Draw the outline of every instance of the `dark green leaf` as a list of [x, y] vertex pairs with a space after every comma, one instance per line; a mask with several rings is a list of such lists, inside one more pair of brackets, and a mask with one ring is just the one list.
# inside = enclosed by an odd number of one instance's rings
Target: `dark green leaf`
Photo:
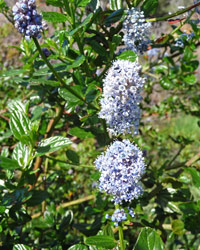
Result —
[[11, 170], [18, 169], [19, 167], [18, 162], [16, 160], [1, 156], [0, 157], [0, 167], [2, 167], [4, 169]]
[[[59, 88], [59, 90], [58, 91], [60, 96], [68, 102], [76, 103], [80, 103], [81, 102], [80, 98], [79, 98], [70, 92], [65, 88]], [[79, 90], [81, 86], [74, 86], [70, 87], [71, 89], [76, 90], [75, 92], [79, 92], [77, 93], [81, 94], [81, 91], [78, 91]]]
[[56, 23], [64, 22], [68, 20], [67, 19], [66, 15], [56, 12], [42, 12], [43, 19], [49, 22]]
[[121, 9], [119, 10], [118, 10], [109, 15], [105, 20], [105, 24], [106, 26], [110, 26], [111, 24], [116, 22], [120, 20], [122, 18], [124, 11], [125, 10]]
[[84, 63], [85, 59], [85, 56], [81, 55], [79, 56], [78, 56], [74, 62], [70, 65], [67, 66], [67, 70], [68, 70], [79, 67], [80, 66]]
[[69, 150], [66, 151], [67, 158], [73, 163], [75, 164], [79, 164], [79, 155], [74, 151], [69, 149]]
[[114, 248], [117, 244], [117, 243], [114, 238], [113, 238], [109, 236], [103, 235], [99, 235], [97, 236], [92, 236], [87, 238], [85, 242], [86, 244], [95, 246], [100, 247], [107, 248], [105, 249], [110, 249]]
[[143, 228], [140, 233], [139, 235], [136, 243], [133, 250], [143, 250], [141, 249], [148, 250], [164, 250], [164, 245], [161, 238], [156, 232], [154, 229], [150, 228]]
[[67, 227], [71, 224], [73, 219], [73, 215], [72, 211], [68, 211], [64, 214], [66, 215], [64, 216], [59, 227], [59, 229], [61, 232], [67, 229], [65, 228]]
[[154, 14], [158, 6], [158, 0], [145, 0], [141, 7], [141, 10], [144, 11], [145, 16], [149, 15], [150, 14]]
[[137, 59], [137, 54], [134, 52], [130, 50], [128, 50], [123, 52], [118, 56], [115, 58], [122, 60], [127, 60], [133, 62]]
[[56, 7], [63, 7], [63, 5], [62, 1], [58, 0], [46, 0], [46, 3]]
[[32, 196], [27, 202], [26, 200], [26, 205], [29, 206], [35, 206], [40, 204], [45, 200], [48, 198], [48, 193], [46, 191], [38, 190], [34, 190], [32, 194]]
[[69, 130], [69, 134], [70, 134], [77, 137], [83, 139], [88, 138], [92, 138], [95, 136], [90, 132], [88, 132], [83, 129], [76, 127], [73, 128]]

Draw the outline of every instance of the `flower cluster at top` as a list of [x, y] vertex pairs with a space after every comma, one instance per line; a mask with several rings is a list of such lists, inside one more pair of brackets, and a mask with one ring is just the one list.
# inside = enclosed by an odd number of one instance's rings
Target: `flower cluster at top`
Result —
[[140, 77], [139, 72], [141, 68], [137, 62], [131, 62], [127, 60], [116, 60], [113, 64], [104, 80], [103, 91], [103, 96], [100, 101], [101, 109], [99, 113], [99, 117], [105, 119], [108, 126], [108, 130], [112, 135], [125, 134], [127, 133], [132, 134], [137, 134], [139, 125], [140, 117], [140, 109], [139, 104], [143, 98], [140, 95], [145, 79]]
[[18, 30], [18, 31], [24, 35], [26, 40], [30, 40], [31, 37], [35, 37], [39, 38], [40, 34], [43, 30], [42, 21], [42, 16], [37, 13], [36, 7], [35, 0], [19, 0], [14, 6], [12, 10], [14, 16], [15, 26]]
[[108, 216], [110, 215], [106, 214], [105, 218], [108, 219], [110, 218], [114, 223], [115, 226], [118, 226], [118, 222], [119, 223], [123, 221], [126, 221], [127, 220], [127, 216], [130, 215], [132, 218], [133, 216], [134, 218], [135, 214], [132, 209], [129, 209], [128, 213], [125, 212], [124, 209], [116, 209], [112, 215], [113, 216]]
[[127, 15], [124, 21], [123, 22], [123, 27], [122, 31], [124, 34], [123, 40], [125, 45], [127, 49], [132, 50], [136, 53], [140, 53], [141, 54], [148, 49], [148, 43], [150, 42], [149, 37], [150, 30], [151, 24], [150, 22], [146, 22], [145, 19], [144, 12], [138, 10], [134, 8], [131, 9], [127, 11]]
[[143, 193], [142, 187], [139, 182], [145, 170], [144, 157], [143, 159], [142, 151], [128, 140], [124, 139], [122, 142], [116, 141], [107, 148], [106, 152], [100, 155], [95, 161], [96, 167], [100, 172], [101, 175], [99, 181], [99, 188], [101, 192], [105, 192], [113, 196], [113, 200], [115, 204], [119, 204], [124, 201], [129, 202], [138, 197]]

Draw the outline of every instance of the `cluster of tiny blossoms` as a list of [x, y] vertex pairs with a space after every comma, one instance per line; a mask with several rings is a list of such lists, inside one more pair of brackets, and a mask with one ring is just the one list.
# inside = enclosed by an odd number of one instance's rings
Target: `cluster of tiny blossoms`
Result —
[[140, 53], [141, 54], [148, 49], [149, 37], [150, 30], [151, 24], [150, 22], [146, 22], [145, 18], [144, 13], [143, 11], [140, 11], [135, 8], [133, 8], [129, 10], [128, 9], [127, 14], [125, 19], [123, 22], [123, 28], [122, 30], [124, 34], [123, 40], [125, 45], [127, 49], [132, 50], [136, 53]]
[[128, 140], [124, 139], [122, 142], [116, 141], [107, 148], [106, 152], [100, 155], [95, 161], [96, 167], [99, 171], [101, 175], [99, 181], [99, 190], [108, 194], [112, 195], [115, 204], [119, 204], [124, 201], [129, 202], [138, 197], [143, 193], [142, 187], [139, 182], [145, 170], [144, 157], [143, 159], [142, 151]]
[[126, 221], [127, 220], [127, 216], [130, 215], [132, 217], [136, 216], [135, 215], [135, 214], [132, 209], [128, 209], [130, 210], [126, 213], [124, 209], [123, 208], [121, 209], [116, 209], [112, 215], [113, 216], [108, 216], [110, 215], [106, 214], [105, 218], [108, 219], [110, 218], [114, 223], [115, 226], [118, 226], [118, 222], [119, 223], [123, 221]]
[[18, 31], [24, 35], [26, 40], [28, 40], [32, 37], [36, 37], [38, 38], [40, 37], [40, 33], [43, 31], [42, 20], [42, 16], [37, 13], [36, 7], [35, 0], [19, 0], [14, 6], [12, 10], [13, 10], [14, 19], [15, 23], [15, 27], [19, 30]]
[[108, 130], [111, 134], [115, 135], [122, 134], [137, 134], [139, 125], [140, 117], [140, 109], [139, 104], [143, 98], [140, 95], [145, 79], [140, 76], [139, 72], [141, 68], [137, 62], [131, 62], [127, 60], [116, 60], [113, 64], [104, 80], [103, 91], [103, 95], [101, 101], [100, 99], [101, 110], [99, 113], [99, 117], [105, 119], [108, 126]]

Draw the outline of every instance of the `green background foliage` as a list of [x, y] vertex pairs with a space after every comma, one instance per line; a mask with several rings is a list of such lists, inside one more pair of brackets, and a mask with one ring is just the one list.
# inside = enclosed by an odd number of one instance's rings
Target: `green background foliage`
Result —
[[[200, 249], [200, 181], [199, 142], [200, 136], [199, 63], [197, 56], [200, 34], [200, 25], [190, 21], [193, 15], [183, 21], [169, 25], [169, 31], [164, 32], [158, 39], [151, 35], [151, 47], [160, 49], [154, 57], [147, 53], [138, 57], [133, 51], [126, 51], [119, 55], [118, 50], [123, 47], [121, 30], [124, 11], [121, 7], [141, 6], [148, 18], [157, 17], [157, 8], [162, 4], [158, 0], [133, 1], [111, 0], [107, 9], [100, 8], [97, 0], [80, 0], [73, 1], [61, 0], [46, 0], [47, 8], [42, 12], [43, 18], [49, 23], [50, 31], [44, 31], [40, 46], [49, 49], [51, 55], [45, 61], [35, 41], [22, 40], [17, 46], [12, 45], [19, 53], [19, 63], [1, 67], [0, 82], [0, 118], [1, 122], [0, 131], [1, 150], [0, 167], [0, 249], [7, 250], [33, 249], [72, 250], [120, 249], [117, 230], [112, 222], [105, 219], [105, 213], [112, 213], [114, 206], [110, 198], [98, 191], [99, 174], [94, 165], [94, 161], [115, 138], [111, 138], [107, 132], [105, 121], [98, 118], [99, 102], [102, 92], [103, 80], [113, 61], [117, 59], [134, 61], [138, 59], [142, 67], [141, 74], [147, 78], [143, 92], [142, 113], [139, 135], [129, 139], [135, 143], [143, 150], [146, 164], [146, 172], [142, 179], [144, 195], [130, 204], [136, 214], [135, 218], [126, 221], [124, 228], [124, 236], [126, 249], [144, 250], [181, 249], [193, 250]], [[183, 47], [176, 46], [176, 41], [186, 29], [184, 21], [189, 24], [189, 33], [194, 32], [193, 39], [183, 41]], [[2, 0], [0, 0], [0, 10], [12, 22], [10, 10]], [[48, 59], [53, 66], [52, 71], [46, 63]]]

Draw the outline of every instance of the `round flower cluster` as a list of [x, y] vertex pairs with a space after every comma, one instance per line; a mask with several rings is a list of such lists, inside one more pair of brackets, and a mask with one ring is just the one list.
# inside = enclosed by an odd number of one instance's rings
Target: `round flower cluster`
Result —
[[129, 209], [128, 213], [125, 212], [124, 209], [116, 209], [112, 215], [113, 216], [109, 216], [107, 213], [105, 217], [107, 218], [105, 219], [109, 219], [110, 218], [114, 223], [115, 221], [114, 225], [117, 226], [119, 225], [117, 224], [123, 221], [126, 221], [127, 220], [127, 216], [130, 215], [132, 216], [130, 217], [134, 217], [135, 215], [135, 214], [132, 209]]
[[113, 196], [113, 201], [117, 204], [122, 203], [122, 201], [129, 202], [138, 197], [144, 192], [139, 182], [145, 170], [144, 157], [143, 159], [142, 151], [128, 140], [123, 140], [122, 142], [116, 141], [107, 148], [106, 152], [102, 154], [97, 158], [95, 162], [96, 168], [100, 171], [99, 188], [101, 192], [105, 191], [108, 195], [109, 194]]
[[127, 133], [132, 134], [137, 134], [139, 125], [140, 117], [140, 109], [139, 104], [143, 98], [139, 95], [146, 79], [140, 77], [139, 73], [141, 66], [136, 62], [131, 62], [127, 60], [116, 60], [113, 64], [104, 80], [103, 91], [102, 99], [100, 101], [101, 109], [99, 113], [99, 117], [105, 119], [108, 126], [108, 130], [112, 135], [125, 134]]
[[141, 54], [148, 49], [148, 43], [150, 42], [149, 37], [150, 30], [151, 24], [150, 22], [146, 22], [145, 19], [144, 12], [138, 10], [134, 8], [131, 9], [127, 11], [127, 15], [124, 21], [123, 22], [123, 28], [122, 30], [124, 34], [123, 40], [125, 45], [127, 49], [132, 50], [136, 53], [140, 53]]
[[26, 40], [30, 40], [31, 37], [35, 37], [40, 38], [41, 34], [39, 33], [43, 31], [42, 20], [42, 16], [37, 13], [36, 7], [35, 0], [19, 0], [14, 6], [12, 10], [14, 16], [15, 26], [18, 30], [18, 31], [24, 35]]

